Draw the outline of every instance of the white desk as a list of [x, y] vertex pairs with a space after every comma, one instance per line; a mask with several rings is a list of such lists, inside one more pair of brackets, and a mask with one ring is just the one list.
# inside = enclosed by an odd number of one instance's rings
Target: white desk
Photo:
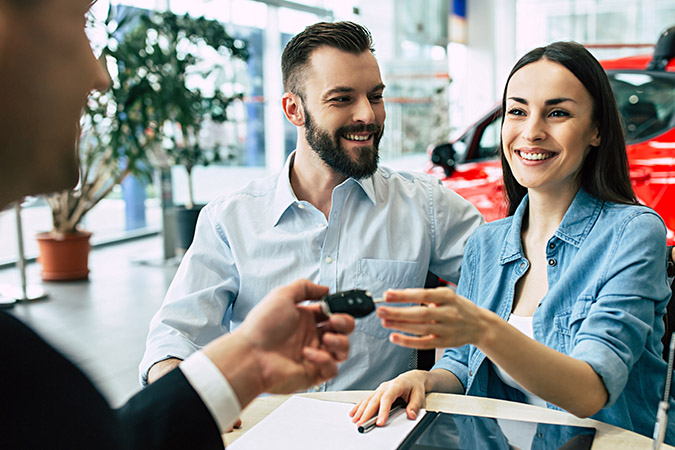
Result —
[[[530, 405], [499, 400], [466, 396], [462, 395], [430, 393], [426, 398], [425, 409], [432, 411], [438, 411], [519, 420], [546, 422], [555, 424], [592, 427], [597, 429], [592, 450], [623, 450], [652, 449], [653, 443], [651, 439], [633, 432], [590, 419], [581, 419], [567, 413]], [[223, 436], [226, 445], [233, 442], [284, 402], [290, 396], [266, 396], [257, 398], [242, 412], [241, 416], [243, 427]], [[313, 398], [351, 403], [357, 403], [371, 391], [343, 391], [339, 392], [309, 393], [301, 395]], [[664, 445], [665, 449], [675, 449], [675, 447]]]

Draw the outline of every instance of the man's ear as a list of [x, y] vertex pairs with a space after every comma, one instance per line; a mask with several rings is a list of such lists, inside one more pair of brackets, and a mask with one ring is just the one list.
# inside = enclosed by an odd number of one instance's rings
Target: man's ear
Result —
[[304, 126], [305, 122], [303, 105], [299, 95], [287, 92], [282, 97], [282, 108], [285, 115], [292, 124], [298, 127]]

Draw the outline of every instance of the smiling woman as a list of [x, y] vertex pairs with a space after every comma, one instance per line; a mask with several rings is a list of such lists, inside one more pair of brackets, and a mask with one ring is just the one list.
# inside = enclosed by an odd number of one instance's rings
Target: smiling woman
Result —
[[537, 192], [546, 191], [555, 193], [558, 198], [564, 193], [569, 204], [579, 187], [581, 167], [589, 152], [596, 148], [600, 142], [599, 132], [593, 116], [593, 100], [579, 80], [562, 65], [546, 60], [541, 60], [523, 67], [511, 78], [507, 92], [506, 106], [502, 130], [503, 151], [513, 175], [521, 186], [528, 188], [531, 198]]
[[[588, 416], [650, 436], [667, 366], [662, 356], [663, 317], [670, 294], [665, 268], [665, 225], [655, 211], [636, 203], [629, 181], [621, 126], [607, 77], [598, 62], [578, 43], [560, 42], [528, 52], [514, 67], [505, 87], [503, 103], [502, 165], [511, 208], [510, 217], [480, 226], [467, 242], [458, 289], [388, 291], [386, 301], [394, 303], [419, 303], [436, 307], [378, 307], [377, 314], [385, 328], [397, 330], [389, 339], [400, 346], [415, 348], [449, 347], [431, 371], [410, 371], [384, 384], [352, 410], [353, 420], [361, 424], [377, 412], [379, 425], [384, 423], [392, 401], [401, 396], [408, 402], [408, 417], [415, 418], [427, 392], [433, 391], [492, 397], [564, 409], [578, 416]], [[675, 443], [675, 420], [670, 420], [666, 442]]]
[[[599, 134], [599, 142], [588, 142], [595, 147], [584, 159], [578, 178], [583, 188], [592, 194], [613, 202], [632, 204], [638, 204], [632, 189], [628, 175], [628, 164], [621, 122], [615, 99], [607, 76], [597, 60], [581, 45], [569, 42], [558, 42], [545, 47], [538, 48], [528, 53], [516, 63], [507, 80], [502, 101], [503, 124], [513, 116], [508, 113], [509, 89], [515, 89], [511, 82], [513, 77], [518, 74], [515, 81], [533, 72], [529, 70], [523, 75], [518, 72], [530, 64], [538, 62], [556, 65], [548, 65], [549, 73], [558, 75], [555, 84], [568, 83], [583, 99], [591, 101], [591, 123]], [[501, 151], [504, 179], [509, 205], [509, 215], [513, 214], [527, 192], [526, 187], [518, 183], [507, 160], [508, 151]], [[567, 121], [568, 112], [558, 107], [549, 120]], [[548, 95], [546, 106], [553, 110], [555, 106], [561, 106], [555, 95]], [[530, 78], [533, 86], [549, 85], [542, 80], [538, 82]], [[559, 99], [567, 98], [570, 94], [562, 93]], [[569, 98], [565, 103], [569, 105], [575, 102]], [[576, 110], [583, 105], [576, 104]], [[579, 121], [578, 116], [570, 118]], [[575, 111], [581, 114], [588, 111]]]

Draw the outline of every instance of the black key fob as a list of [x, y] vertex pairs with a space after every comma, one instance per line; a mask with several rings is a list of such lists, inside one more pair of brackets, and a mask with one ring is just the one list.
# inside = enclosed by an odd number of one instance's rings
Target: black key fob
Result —
[[327, 295], [320, 300], [322, 311], [328, 316], [337, 313], [345, 313], [357, 318], [365, 317], [375, 310], [375, 305], [369, 291], [356, 289]]

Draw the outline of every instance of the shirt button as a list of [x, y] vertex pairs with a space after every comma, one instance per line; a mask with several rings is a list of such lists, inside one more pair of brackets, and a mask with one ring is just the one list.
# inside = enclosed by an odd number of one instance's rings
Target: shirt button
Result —
[[470, 370], [469, 373], [470, 376], [473, 376], [473, 370]]
[[523, 261], [520, 265], [520, 269], [525, 269], [526, 265]]
[[329, 256], [327, 257], [326, 257], [325, 261], [327, 264], [331, 264], [333, 262], [333, 258]]
[[305, 205], [303, 204], [298, 203], [297, 206], [300, 209], [304, 209], [305, 207]]
[[556, 243], [550, 243], [549, 246], [550, 249], [554, 249], [556, 245], [554, 244]]
[[557, 263], [556, 259], [552, 258], [548, 260], [548, 264], [551, 266], [555, 266]]
[[316, 386], [312, 389], [316, 392], [322, 391], [321, 390], [321, 385], [318, 385]]

